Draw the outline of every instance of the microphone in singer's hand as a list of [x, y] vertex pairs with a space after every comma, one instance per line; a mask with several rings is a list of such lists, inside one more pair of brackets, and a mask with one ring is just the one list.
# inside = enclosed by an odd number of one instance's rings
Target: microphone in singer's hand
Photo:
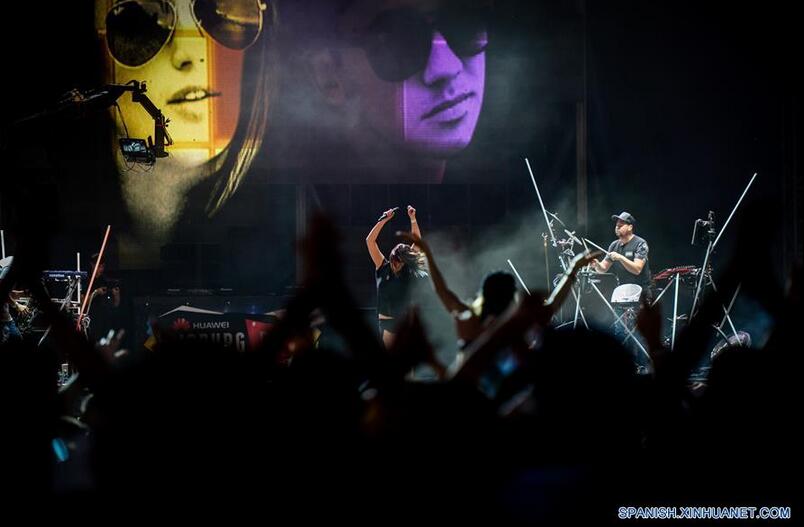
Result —
[[[387, 212], [384, 212], [381, 216], [378, 221], [380, 221], [385, 219], [388, 217]], [[394, 208], [390, 210], [394, 213], [396, 213], [399, 209], [399, 207], [394, 207]]]

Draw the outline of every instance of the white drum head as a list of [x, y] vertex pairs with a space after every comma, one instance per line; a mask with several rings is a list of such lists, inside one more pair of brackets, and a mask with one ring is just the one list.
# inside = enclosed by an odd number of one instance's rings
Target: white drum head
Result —
[[612, 293], [611, 302], [612, 304], [631, 303], [638, 303], [642, 292], [642, 287], [636, 284], [623, 284], [614, 289]]

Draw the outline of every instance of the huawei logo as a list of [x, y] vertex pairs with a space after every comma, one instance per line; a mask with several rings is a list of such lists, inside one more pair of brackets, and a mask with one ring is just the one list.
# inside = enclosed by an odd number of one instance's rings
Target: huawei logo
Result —
[[171, 328], [177, 331], [186, 331], [191, 328], [191, 324], [187, 319], [183, 318], [178, 318], [172, 323]]

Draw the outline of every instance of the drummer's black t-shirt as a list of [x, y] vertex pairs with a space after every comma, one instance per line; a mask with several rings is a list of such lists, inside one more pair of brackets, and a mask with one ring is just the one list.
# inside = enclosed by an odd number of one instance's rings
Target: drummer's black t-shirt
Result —
[[628, 243], [622, 245], [618, 239], [611, 243], [608, 249], [609, 252], [617, 252], [632, 261], [636, 259], [643, 259], [645, 263], [639, 275], [635, 275], [625, 269], [622, 263], [618, 262], [613, 262], [607, 254], [606, 259], [612, 264], [610, 270], [617, 276], [620, 285], [624, 284], [633, 283], [641, 286], [644, 290], [648, 290], [651, 285], [651, 273], [649, 267], [648, 253], [649, 249], [647, 242], [641, 237], [634, 235]]

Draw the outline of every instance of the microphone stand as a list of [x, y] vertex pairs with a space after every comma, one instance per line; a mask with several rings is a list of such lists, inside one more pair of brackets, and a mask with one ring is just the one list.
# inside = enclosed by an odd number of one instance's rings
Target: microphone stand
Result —
[[695, 222], [694, 232], [696, 231], [699, 224], [708, 226], [706, 233], [709, 241], [706, 249], [703, 263], [693, 299], [693, 301], [689, 319], [692, 319], [696, 311], [699, 297], [701, 293], [705, 278], [710, 278], [708, 270], [710, 257], [713, 249], [715, 236], [714, 217], [714, 212], [709, 210], [708, 221], [704, 221], [699, 219]]
[[[705, 255], [704, 262], [698, 282], [695, 293], [689, 319], [691, 320], [695, 314], [697, 305], [704, 283], [704, 277], [711, 274], [708, 270], [709, 261], [712, 253], [720, 240], [725, 230], [757, 176], [759, 174], [755, 172], [732, 210], [720, 232], [715, 236], [716, 233], [714, 225], [714, 214], [711, 210], [709, 213], [709, 219], [706, 223], [700, 220], [696, 220], [696, 224], [694, 230], [694, 234], [699, 223], [704, 224], [708, 226], [707, 234], [709, 241]], [[711, 276], [708, 276], [709, 280], [709, 284], [711, 284]], [[695, 240], [693, 238], [693, 245]]]

